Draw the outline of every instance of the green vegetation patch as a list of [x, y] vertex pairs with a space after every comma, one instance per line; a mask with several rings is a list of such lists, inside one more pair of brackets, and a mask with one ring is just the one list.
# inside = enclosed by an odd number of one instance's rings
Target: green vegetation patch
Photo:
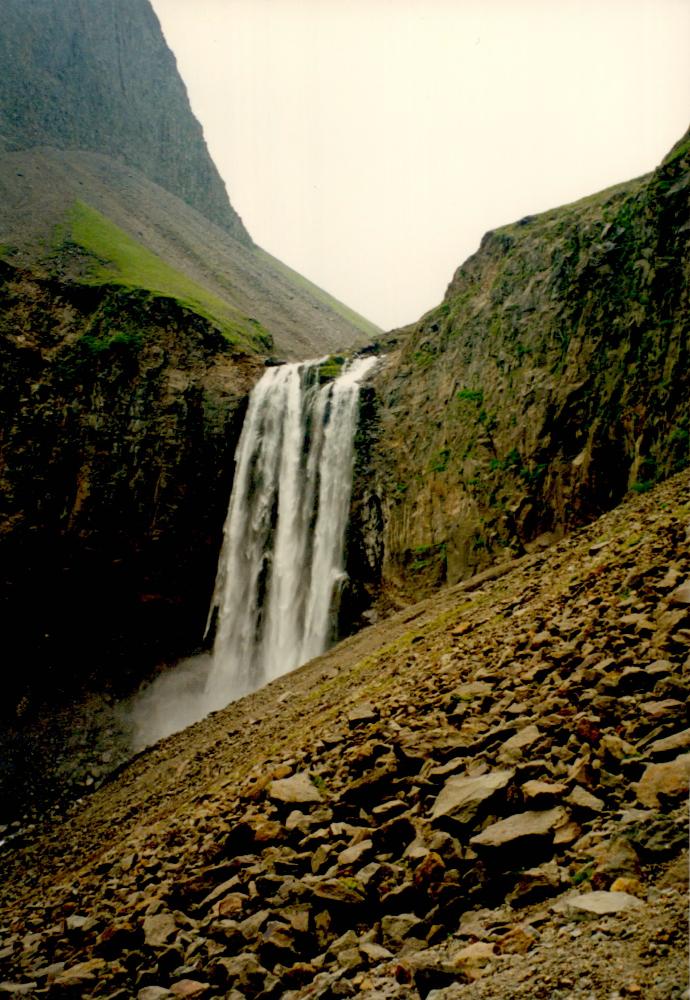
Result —
[[344, 366], [347, 359], [343, 356], [337, 355], [332, 355], [327, 358], [319, 365], [318, 372], [319, 381], [322, 383], [338, 378], [342, 372]]
[[246, 345], [254, 349], [268, 349], [271, 345], [270, 335], [257, 321], [246, 318], [209, 290], [175, 269], [130, 236], [102, 214], [83, 202], [76, 201], [69, 213], [64, 226], [57, 227], [55, 238], [55, 252], [67, 242], [82, 248], [93, 258], [84, 280], [88, 284], [116, 284], [128, 288], [140, 288], [157, 295], [173, 298], [182, 306], [205, 318], [217, 326], [230, 343]]
[[447, 470], [449, 460], [451, 456], [451, 449], [447, 447], [444, 447], [432, 458], [430, 466], [430, 471], [440, 473]]
[[490, 462], [490, 467], [491, 471], [501, 470], [500, 471], [518, 470], [521, 466], [521, 460], [520, 455], [516, 448], [512, 448], [504, 459], [492, 458]]
[[690, 132], [688, 132], [672, 149], [662, 163], [666, 167], [680, 160], [690, 153]]
[[80, 341], [81, 347], [94, 354], [99, 354], [111, 350], [123, 350], [127, 349], [136, 350], [142, 345], [142, 336], [140, 331], [128, 330], [118, 330], [109, 335], [101, 333], [100, 334], [88, 333]]
[[422, 369], [430, 367], [434, 362], [437, 356], [436, 351], [428, 344], [421, 344], [419, 349], [413, 352], [412, 357], [412, 362], [418, 367], [422, 368]]
[[414, 573], [419, 573], [427, 570], [430, 568], [445, 570], [447, 551], [447, 546], [445, 540], [444, 542], [418, 547], [412, 550], [411, 554], [412, 558], [408, 565], [409, 570]]
[[465, 388], [456, 392], [456, 398], [458, 401], [462, 401], [474, 403], [481, 405], [483, 402], [483, 390], [473, 390]]

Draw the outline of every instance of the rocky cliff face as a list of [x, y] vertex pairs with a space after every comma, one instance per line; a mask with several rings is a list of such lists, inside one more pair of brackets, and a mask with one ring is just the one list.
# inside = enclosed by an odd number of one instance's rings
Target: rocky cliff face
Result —
[[193, 114], [173, 55], [165, 43], [157, 18], [148, 0], [4, 0], [0, 36], [0, 151], [17, 151], [39, 146], [86, 150], [111, 156], [142, 172], [148, 178], [186, 202], [249, 247], [251, 239], [229, 201], [223, 183], [209, 155], [200, 125]]
[[6, 0], [0, 33], [0, 259], [38, 274], [91, 284], [114, 282], [175, 295], [244, 335], [255, 326], [263, 327], [258, 349], [293, 358], [314, 356], [359, 343], [378, 332], [377, 328], [255, 246], [229, 201], [222, 181], [210, 158], [199, 122], [193, 116], [184, 86], [148, 0]]
[[259, 360], [233, 352], [210, 322], [183, 309], [173, 300], [108, 286], [91, 288], [31, 278], [2, 264], [0, 270], [0, 362], [4, 376], [0, 397], [3, 433], [0, 448], [0, 551], [4, 660], [11, 668], [3, 675], [6, 708], [14, 709], [23, 694], [37, 691], [49, 679], [52, 690], [79, 684], [89, 673], [125, 684], [170, 655], [182, 655], [201, 640], [229, 492], [233, 451], [240, 432], [247, 392], [262, 369]]
[[629, 491], [641, 491], [687, 464], [690, 458], [689, 292], [690, 270], [688, 207], [690, 191], [690, 140], [686, 135], [654, 174], [485, 235], [479, 251], [456, 271], [443, 303], [403, 334], [377, 381], [378, 416], [369, 425], [375, 463], [359, 486], [368, 506], [382, 505], [383, 584], [407, 597], [472, 574], [494, 561], [548, 541], [616, 504]]

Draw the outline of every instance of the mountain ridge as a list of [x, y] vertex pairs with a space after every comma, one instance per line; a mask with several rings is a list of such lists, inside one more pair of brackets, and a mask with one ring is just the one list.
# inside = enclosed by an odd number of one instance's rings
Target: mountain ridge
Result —
[[[191, 280], [208, 289], [202, 297], [221, 299], [217, 315], [221, 325], [261, 351], [298, 359], [362, 344], [379, 329], [257, 248], [231, 204], [223, 181], [209, 155], [201, 126], [192, 111], [185, 86], [149, 0], [6, 0], [0, 42], [4, 70], [0, 83], [0, 250], [9, 262], [44, 276], [83, 277], [78, 264], [89, 264], [67, 246], [62, 256], [55, 233], [68, 227], [75, 202], [86, 203], [185, 276], [182, 285]], [[106, 246], [88, 249], [108, 263]], [[257, 342], [251, 324], [265, 327]]]

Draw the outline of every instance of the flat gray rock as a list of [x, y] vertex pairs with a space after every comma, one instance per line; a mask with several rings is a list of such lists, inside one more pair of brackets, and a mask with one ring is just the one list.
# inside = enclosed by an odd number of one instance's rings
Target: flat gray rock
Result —
[[347, 715], [348, 726], [352, 729], [375, 722], [379, 719], [379, 711], [369, 702], [365, 702], [352, 709]]
[[685, 606], [690, 605], [690, 581], [687, 581], [676, 589], [671, 595], [670, 599], [672, 604], [676, 605]]
[[639, 910], [645, 908], [645, 902], [632, 895], [624, 892], [594, 891], [557, 902], [552, 908], [557, 912], [566, 913], [570, 912], [597, 915], [615, 914], [629, 910]]
[[656, 808], [660, 805], [659, 795], [671, 798], [680, 798], [687, 795], [690, 785], [690, 754], [683, 754], [672, 761], [648, 765], [641, 777], [634, 787], [638, 801], [647, 807]]
[[654, 741], [647, 749], [647, 753], [652, 757], [660, 757], [668, 755], [672, 755], [682, 750], [690, 748], [690, 729], [686, 729], [667, 737]]
[[603, 800], [593, 795], [579, 785], [576, 785], [565, 800], [569, 804], [575, 809], [582, 811], [596, 814], [602, 812], [606, 805]]
[[148, 946], [156, 948], [165, 946], [177, 934], [177, 928], [175, 920], [172, 914], [165, 912], [148, 916], [144, 919], [143, 926], [145, 941]]
[[155, 985], [142, 988], [137, 994], [137, 1000], [164, 1000], [173, 996], [167, 988]]
[[516, 773], [512, 769], [492, 771], [479, 777], [455, 776], [448, 779], [435, 801], [430, 818], [433, 823], [447, 817], [460, 825], [469, 825], [475, 818], [482, 805], [489, 802], [493, 796], [507, 787]]
[[492, 824], [480, 833], [471, 838], [470, 843], [481, 848], [500, 849], [507, 846], [511, 847], [522, 840], [530, 840], [536, 838], [544, 838], [552, 836], [556, 828], [566, 820], [568, 813], [563, 807], [558, 806], [548, 810], [538, 811], [529, 811], [516, 814]]
[[507, 740], [503, 744], [499, 750], [499, 759], [505, 762], [517, 760], [522, 756], [524, 750], [528, 748], [539, 739], [541, 735], [540, 731], [536, 725], [530, 724], [521, 729]]

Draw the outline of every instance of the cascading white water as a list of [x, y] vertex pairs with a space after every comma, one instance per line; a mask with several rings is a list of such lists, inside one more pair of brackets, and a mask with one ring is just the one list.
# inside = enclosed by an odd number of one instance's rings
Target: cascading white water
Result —
[[351, 488], [354, 439], [360, 382], [377, 361], [374, 357], [352, 361], [337, 379], [320, 386], [319, 360], [270, 368], [253, 390], [235, 458], [236, 474], [224, 530], [224, 538], [209, 619], [217, 612], [216, 633], [206, 694], [209, 711], [255, 689], [324, 651], [332, 635], [340, 588], [344, 579], [343, 551]]

